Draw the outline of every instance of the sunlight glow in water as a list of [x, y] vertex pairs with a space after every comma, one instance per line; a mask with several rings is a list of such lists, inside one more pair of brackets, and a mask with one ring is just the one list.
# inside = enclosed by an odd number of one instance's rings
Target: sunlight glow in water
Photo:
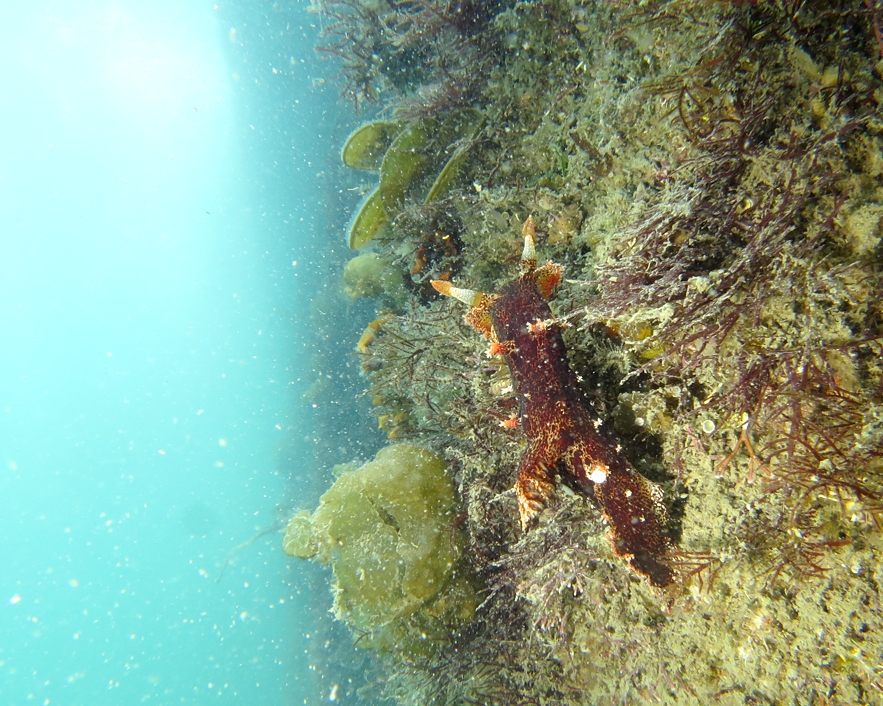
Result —
[[278, 506], [291, 493], [278, 466], [279, 450], [297, 441], [288, 388], [299, 373], [290, 322], [279, 315], [298, 297], [291, 272], [292, 246], [262, 213], [261, 183], [243, 149], [253, 130], [243, 122], [230, 60], [229, 25], [209, 3], [60, 2], [12, 8], [0, 57], [5, 73], [0, 94], [0, 327], [0, 555], [0, 700], [4, 703], [200, 703], [226, 696], [239, 703], [292, 703], [310, 677], [304, 654], [307, 572], [293, 579], [278, 544]]

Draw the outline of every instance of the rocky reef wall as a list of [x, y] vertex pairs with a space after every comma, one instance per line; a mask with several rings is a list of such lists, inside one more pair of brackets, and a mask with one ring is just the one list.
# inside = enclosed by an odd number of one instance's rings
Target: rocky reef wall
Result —
[[[369, 696], [407, 704], [619, 704], [649, 701], [668, 704], [871, 704], [883, 699], [880, 525], [883, 509], [883, 243], [883, 9], [874, 2], [494, 2], [480, 11], [469, 2], [325, 2], [330, 23], [324, 49], [343, 58], [346, 91], [362, 105], [373, 100], [405, 124], [433, 125], [452, 110], [480, 111], [474, 133], [423, 139], [420, 150], [465, 154], [437, 199], [404, 189], [383, 227], [361, 244], [382, 270], [360, 291], [377, 299], [377, 313], [358, 346], [365, 383], [383, 433], [433, 450], [444, 458], [453, 487], [462, 576], [483, 601], [467, 622], [449, 622], [433, 635], [434, 649], [419, 652], [386, 641]], [[506, 365], [462, 319], [462, 312], [427, 286], [430, 280], [451, 280], [489, 293], [518, 272], [521, 223], [533, 214], [538, 253], [564, 265], [564, 281], [550, 303], [587, 401], [636, 469], [664, 490], [678, 580], [662, 591], [630, 572], [609, 547], [602, 515], [589, 497], [562, 484], [534, 528], [520, 528], [513, 484], [526, 439], [509, 421], [517, 410]], [[350, 52], [338, 38], [356, 37]]]

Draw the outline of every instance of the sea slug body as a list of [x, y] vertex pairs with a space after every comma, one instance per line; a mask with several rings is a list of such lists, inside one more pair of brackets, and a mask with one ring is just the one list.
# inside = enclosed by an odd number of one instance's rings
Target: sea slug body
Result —
[[464, 318], [491, 341], [491, 353], [503, 355], [508, 365], [519, 407], [518, 419], [529, 444], [521, 457], [516, 485], [522, 528], [528, 528], [555, 491], [555, 473], [595, 500], [610, 527], [609, 537], [614, 553], [628, 561], [629, 566], [656, 587], [668, 586], [674, 579], [674, 570], [663, 560], [672, 548], [668, 530], [668, 518], [661, 489], [636, 471], [590, 409], [575, 374], [570, 368], [561, 332], [562, 324], [556, 320], [547, 302], [561, 278], [562, 267], [552, 262], [536, 267], [533, 218], [528, 218], [523, 229], [525, 242], [521, 275], [504, 286], [498, 294], [486, 294], [456, 287], [446, 281], [432, 281], [436, 290], [472, 306]]

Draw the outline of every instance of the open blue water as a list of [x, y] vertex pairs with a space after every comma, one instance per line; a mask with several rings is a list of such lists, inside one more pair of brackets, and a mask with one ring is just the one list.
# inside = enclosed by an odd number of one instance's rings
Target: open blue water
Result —
[[288, 559], [280, 550], [279, 524], [295, 506], [309, 506], [323, 489], [322, 427], [300, 396], [316, 376], [311, 300], [327, 286], [344, 238], [328, 243], [330, 167], [337, 155], [336, 89], [321, 80], [331, 70], [315, 60], [316, 21], [306, 2], [282, 6], [263, 0], [93, 0], [1, 1], [0, 84], [0, 704], [324, 703], [345, 696], [317, 661], [316, 631], [330, 603], [322, 569]]

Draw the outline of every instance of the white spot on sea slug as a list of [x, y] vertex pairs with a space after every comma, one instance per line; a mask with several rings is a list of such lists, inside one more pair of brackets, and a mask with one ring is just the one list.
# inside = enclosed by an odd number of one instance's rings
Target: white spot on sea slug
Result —
[[607, 469], [599, 465], [594, 467], [589, 475], [589, 479], [596, 484], [601, 484], [605, 482], [607, 478], [608, 473]]

